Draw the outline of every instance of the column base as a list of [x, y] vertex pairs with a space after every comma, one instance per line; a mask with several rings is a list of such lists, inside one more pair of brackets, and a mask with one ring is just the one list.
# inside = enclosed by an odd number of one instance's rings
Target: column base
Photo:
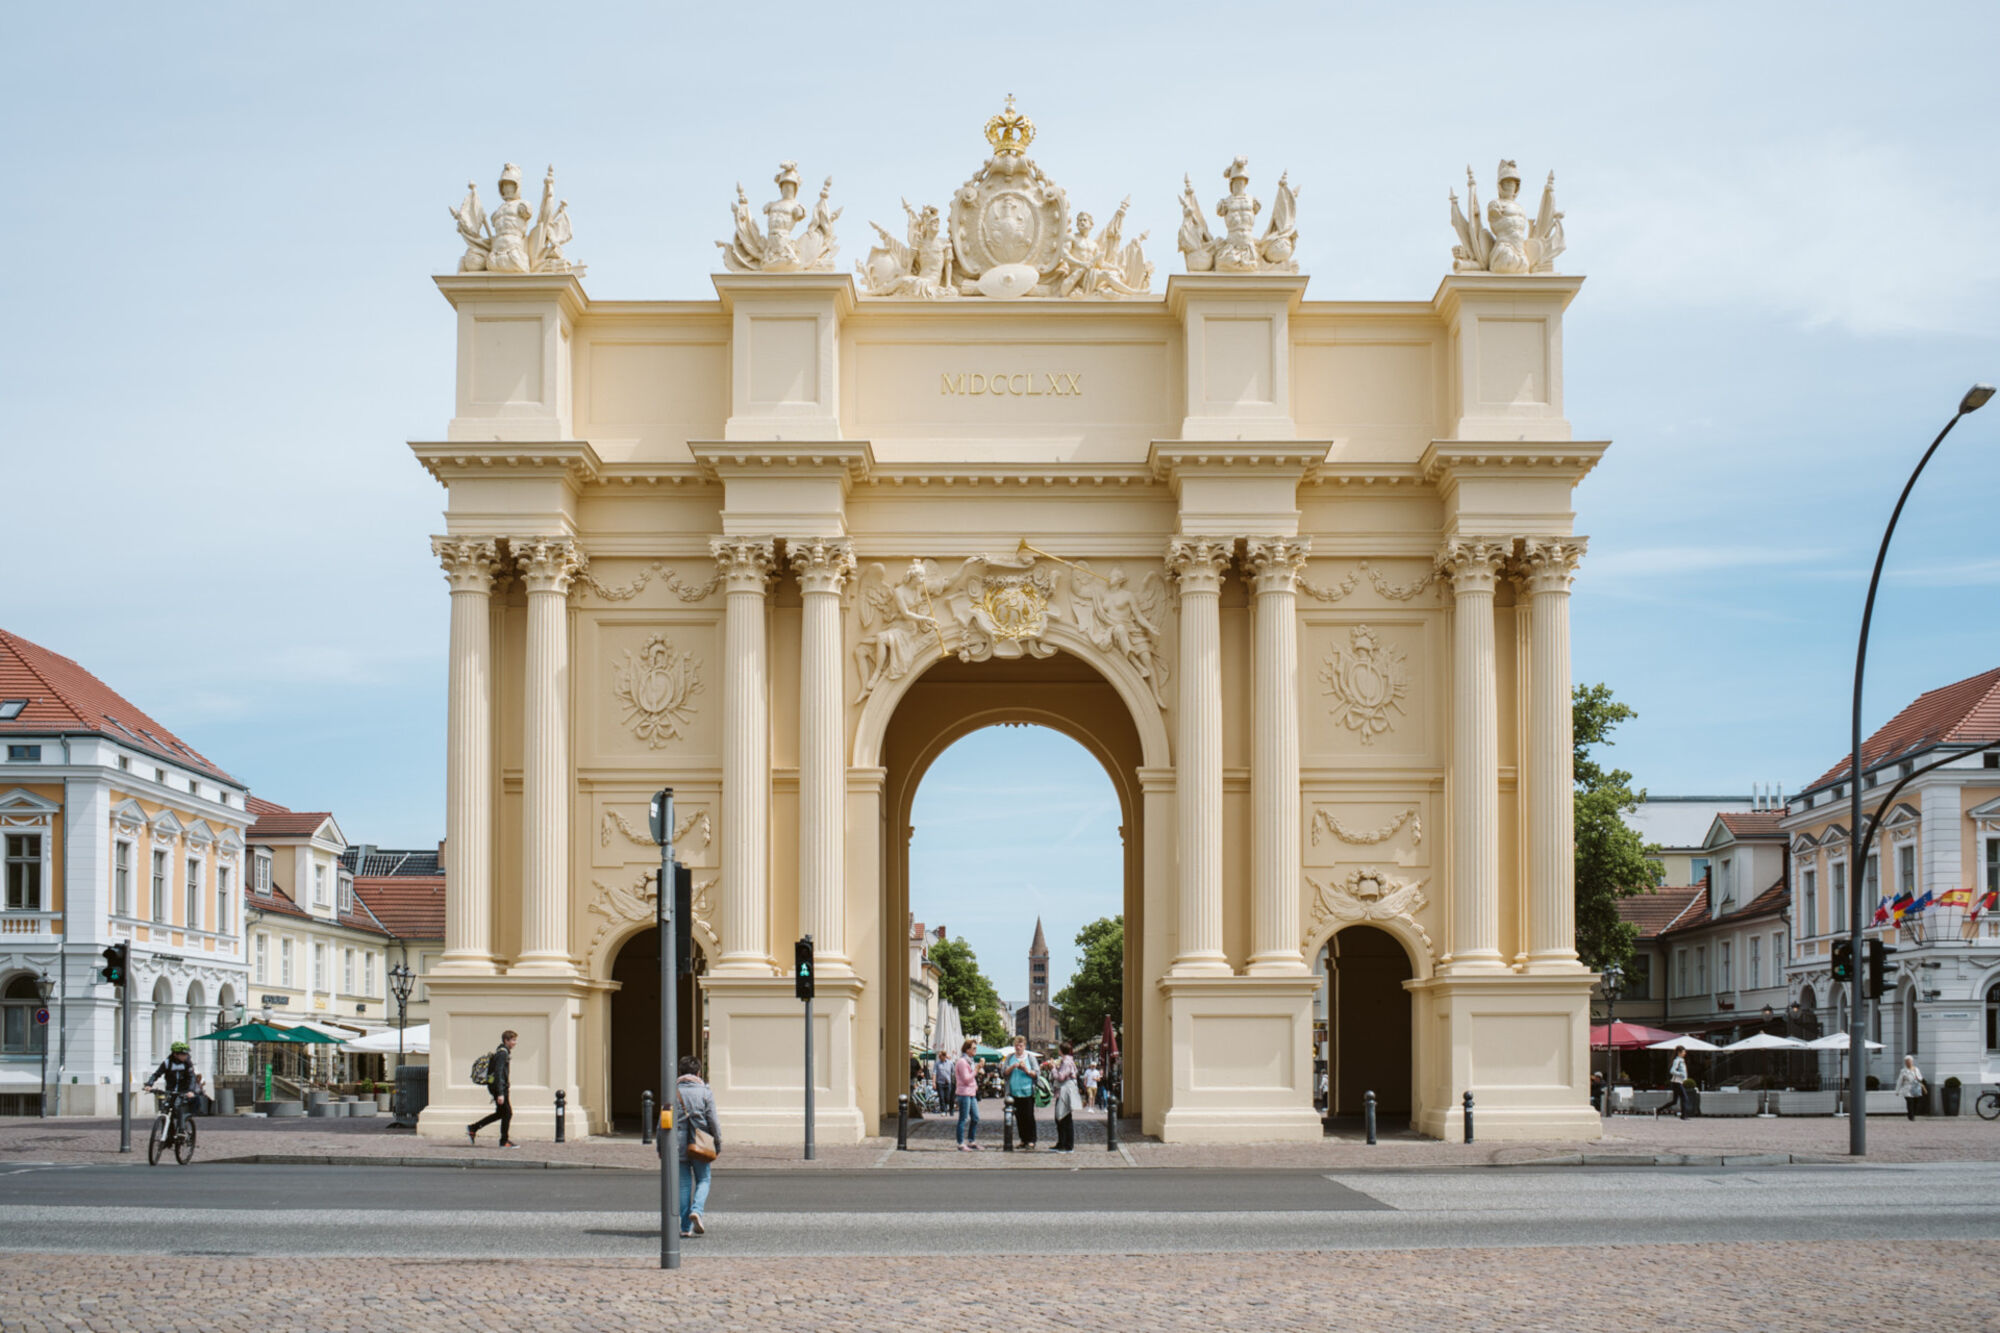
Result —
[[[712, 974], [702, 979], [710, 1027], [710, 1081], [731, 1141], [762, 1144], [804, 1144], [804, 1008], [789, 978], [720, 976]], [[856, 1041], [858, 1003], [864, 984], [860, 978], [820, 974], [813, 1003], [816, 1142], [859, 1143], [870, 1133], [859, 1104]]]
[[491, 955], [473, 954], [447, 954], [439, 958], [426, 972], [426, 976], [497, 976], [500, 971], [498, 960]]
[[1319, 980], [1307, 974], [1294, 977], [1193, 977], [1170, 975], [1158, 983], [1165, 995], [1170, 1071], [1168, 1102], [1160, 1123], [1160, 1137], [1169, 1142], [1319, 1141], [1324, 1130], [1313, 1104], [1311, 1042], [1312, 1002]]
[[[587, 1139], [591, 1122], [601, 1120], [584, 1104], [580, 1083], [581, 1054], [577, 1042], [588, 984], [577, 978], [512, 974], [502, 977], [455, 977], [432, 972], [426, 978], [431, 1004], [430, 1102], [418, 1119], [417, 1133], [427, 1138], [463, 1139], [466, 1126], [494, 1110], [488, 1090], [470, 1081], [472, 1062], [499, 1045], [501, 1031], [512, 1029], [519, 1035], [510, 1066], [513, 1137], [524, 1142], [553, 1140], [555, 1091], [565, 1092], [565, 1139]], [[497, 1144], [497, 1124], [482, 1132]]]
[[1530, 973], [1548, 975], [1595, 975], [1581, 963], [1580, 958], [1573, 952], [1531, 955], [1524, 961], [1524, 970]]
[[1588, 1141], [1602, 1137], [1602, 1120], [1588, 1104], [1590, 997], [1595, 975], [1585, 972], [1571, 977], [1505, 973], [1497, 976], [1452, 974], [1404, 983], [1414, 998], [1416, 1091], [1412, 1122], [1419, 1133], [1455, 1142], [1463, 1138], [1463, 1093], [1473, 1092], [1475, 1141], [1525, 1139]]
[[507, 967], [507, 975], [541, 977], [574, 977], [581, 974], [577, 960], [563, 954], [522, 954]]

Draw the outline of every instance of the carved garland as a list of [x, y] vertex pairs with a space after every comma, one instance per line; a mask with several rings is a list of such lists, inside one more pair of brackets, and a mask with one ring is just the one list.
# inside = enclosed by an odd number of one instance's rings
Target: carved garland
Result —
[[[675, 845], [677, 858], [685, 861], [687, 857], [706, 849], [712, 836], [712, 828], [708, 811], [698, 809], [673, 830], [672, 838]], [[622, 814], [613, 810], [605, 810], [602, 816], [600, 827], [600, 846], [610, 846], [614, 831], [622, 834], [629, 842], [639, 846], [656, 847], [649, 833], [636, 830]], [[683, 844], [691, 831], [699, 828], [700, 844], [692, 848], [684, 848]]]
[[1306, 876], [1315, 893], [1311, 914], [1301, 940], [1301, 950], [1309, 948], [1323, 933], [1330, 934], [1347, 925], [1378, 921], [1398, 921], [1407, 925], [1421, 941], [1427, 955], [1434, 954], [1433, 943], [1416, 916], [1426, 907], [1425, 880], [1398, 881], [1374, 866], [1354, 868], [1343, 877], [1323, 883]]
[[1356, 833], [1345, 827], [1338, 818], [1324, 809], [1316, 809], [1310, 827], [1311, 843], [1318, 846], [1320, 840], [1320, 828], [1324, 828], [1340, 841], [1352, 845], [1375, 845], [1386, 841], [1407, 825], [1411, 828], [1413, 844], [1421, 845], [1423, 838], [1423, 828], [1418, 808], [1412, 807], [1399, 813], [1383, 826], [1364, 833]]
[[635, 597], [655, 576], [684, 603], [692, 604], [706, 600], [719, 589], [723, 576], [719, 573], [706, 583], [698, 586], [685, 583], [675, 571], [667, 567], [663, 561], [654, 560], [628, 583], [616, 585], [607, 584], [592, 573], [585, 573], [582, 580], [586, 587], [599, 598], [610, 601], [624, 601]]
[[1365, 559], [1334, 585], [1316, 584], [1302, 577], [1298, 581], [1300, 589], [1318, 600], [1329, 604], [1341, 601], [1354, 591], [1362, 578], [1366, 577], [1378, 595], [1389, 601], [1409, 602], [1437, 583], [1439, 576], [1434, 567], [1415, 581], [1403, 584], [1392, 583]]

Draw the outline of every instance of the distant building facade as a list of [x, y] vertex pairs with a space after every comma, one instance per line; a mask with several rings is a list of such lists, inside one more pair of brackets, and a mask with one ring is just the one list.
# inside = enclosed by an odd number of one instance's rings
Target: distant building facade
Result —
[[[129, 942], [135, 1082], [149, 1074], [173, 1042], [205, 1033], [244, 1000], [247, 976], [240, 903], [249, 812], [246, 787], [76, 662], [0, 629], [0, 843], [5, 855], [5, 897], [0, 902], [0, 1112], [34, 1114], [41, 1090], [42, 1040], [46, 1035], [52, 1114], [115, 1115], [124, 1057], [117, 989], [101, 981], [102, 949], [117, 941]], [[47, 1028], [36, 1022], [41, 977], [51, 980]], [[212, 1047], [195, 1046], [203, 1071], [214, 1071]]]

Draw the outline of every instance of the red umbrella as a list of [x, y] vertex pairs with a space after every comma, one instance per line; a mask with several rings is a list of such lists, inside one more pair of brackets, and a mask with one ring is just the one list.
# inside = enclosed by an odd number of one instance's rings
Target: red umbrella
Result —
[[1102, 1046], [1104, 1057], [1107, 1061], [1118, 1057], [1119, 1051], [1116, 1033], [1111, 1019], [1108, 1014], [1104, 1020], [1104, 1025], [1102, 1037]]
[[1608, 1025], [1596, 1025], [1591, 1028], [1591, 1044], [1593, 1048], [1613, 1048], [1623, 1050], [1641, 1049], [1659, 1042], [1675, 1040], [1679, 1034], [1627, 1022], [1615, 1022]]

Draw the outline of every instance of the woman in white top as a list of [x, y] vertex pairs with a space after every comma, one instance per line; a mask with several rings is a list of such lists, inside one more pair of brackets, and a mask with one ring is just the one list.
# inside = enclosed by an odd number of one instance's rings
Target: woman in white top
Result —
[[1905, 1099], [1907, 1118], [1914, 1122], [1919, 1107], [1927, 1101], [1927, 1089], [1920, 1070], [1913, 1055], [1906, 1055], [1898, 1075], [1895, 1089], [1898, 1095]]
[[1065, 1039], [1061, 1044], [1061, 1055], [1054, 1068], [1052, 1079], [1054, 1088], [1053, 1105], [1057, 1134], [1057, 1141], [1053, 1151], [1059, 1153], [1071, 1153], [1074, 1149], [1074, 1113], [1079, 1108], [1078, 1071], [1073, 1055], [1074, 1043]]
[[1671, 1107], [1678, 1113], [1678, 1118], [1685, 1120], [1687, 1107], [1686, 1084], [1689, 1076], [1684, 1047], [1676, 1047], [1670, 1069], [1670, 1102], [1655, 1111], [1656, 1119], [1661, 1111]]

